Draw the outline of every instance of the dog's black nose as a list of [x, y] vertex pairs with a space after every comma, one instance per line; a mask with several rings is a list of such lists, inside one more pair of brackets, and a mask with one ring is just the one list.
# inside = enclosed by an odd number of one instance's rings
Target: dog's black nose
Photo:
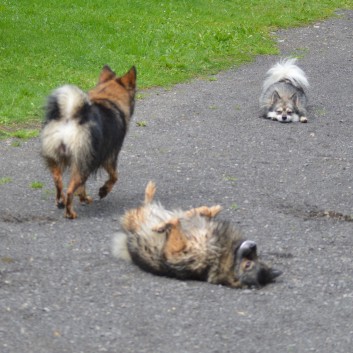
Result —
[[287, 116], [282, 116], [282, 120], [285, 121], [287, 120]]
[[252, 250], [256, 250], [257, 246], [255, 242], [251, 242], [249, 245], [249, 248]]
[[256, 243], [254, 241], [250, 240], [245, 240], [247, 241], [244, 241], [240, 247], [240, 250], [245, 251], [255, 251], [257, 247]]
[[250, 240], [245, 240], [236, 251], [238, 261], [241, 259], [245, 258], [245, 257], [251, 260], [254, 256], [256, 256], [257, 251], [257, 247], [255, 242]]

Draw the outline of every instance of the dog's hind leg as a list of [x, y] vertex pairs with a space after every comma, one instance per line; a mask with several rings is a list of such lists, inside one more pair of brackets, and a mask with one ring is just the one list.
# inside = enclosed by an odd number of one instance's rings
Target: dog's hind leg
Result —
[[144, 205], [141, 206], [135, 209], [131, 209], [126, 212], [121, 219], [121, 224], [124, 229], [129, 232], [137, 232], [141, 229], [141, 225], [146, 221], [146, 217], [148, 217], [149, 212], [149, 208], [144, 206], [149, 204], [153, 201], [154, 195], [156, 191], [156, 187], [153, 181], [149, 181], [147, 185], [145, 190], [145, 194]]
[[115, 160], [114, 162], [109, 161], [103, 166], [104, 168], [107, 172], [109, 176], [108, 180], [105, 183], [99, 190], [99, 197], [102, 198], [106, 197], [107, 195], [112, 189], [115, 183], [117, 182], [118, 178], [118, 173], [116, 169], [117, 164]]
[[78, 187], [77, 192], [76, 192], [79, 198], [81, 203], [84, 203], [89, 204], [93, 202], [93, 198], [88, 195], [87, 196], [85, 185], [84, 183], [82, 186]]
[[59, 208], [64, 208], [66, 203], [66, 199], [64, 194], [63, 191], [62, 170], [62, 169], [59, 165], [54, 162], [50, 162], [52, 163], [47, 163], [49, 164], [49, 168], [51, 172], [54, 182], [56, 189], [56, 206]]
[[73, 170], [71, 174], [71, 176], [67, 190], [66, 203], [66, 208], [65, 217], [70, 219], [74, 219], [77, 218], [77, 214], [73, 209], [73, 205], [72, 205], [75, 192], [75, 191], [83, 186], [87, 178], [80, 175], [80, 173], [74, 170]]

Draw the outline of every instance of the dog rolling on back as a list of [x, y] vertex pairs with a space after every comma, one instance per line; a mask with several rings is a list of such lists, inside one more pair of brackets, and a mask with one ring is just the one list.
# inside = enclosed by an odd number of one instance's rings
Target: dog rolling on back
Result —
[[[66, 208], [65, 214], [66, 218], [75, 219], [77, 215], [72, 206], [74, 193], [77, 193], [81, 202], [92, 203], [92, 198], [86, 194], [85, 185], [88, 176], [102, 167], [107, 171], [109, 178], [99, 190], [100, 199], [105, 197], [111, 190], [118, 178], [117, 170], [117, 159], [123, 143], [134, 108], [134, 100], [136, 88], [136, 72], [135, 67], [131, 68], [128, 73], [121, 77], [117, 77], [115, 73], [108, 66], [104, 66], [99, 78], [98, 85], [87, 94], [75, 86], [65, 85], [55, 90], [48, 98], [46, 109], [46, 115], [41, 135], [42, 144], [41, 153], [52, 175], [56, 188], [56, 203], [59, 208]], [[64, 194], [62, 175], [67, 167], [71, 173], [66, 195]]]
[[295, 122], [299, 121], [305, 123], [307, 122], [307, 110], [306, 112], [307, 99], [305, 91], [309, 86], [307, 78], [304, 72], [295, 64], [296, 59], [286, 59], [277, 63], [268, 71], [266, 80], [264, 81], [262, 93], [260, 99], [260, 116], [266, 118], [282, 122]]
[[208, 207], [204, 206], [186, 211], [179, 210], [171, 211], [167, 210], [159, 203], [153, 201], [155, 190], [155, 183], [149, 182], [146, 188], [144, 204], [137, 208], [128, 210], [122, 217], [121, 222], [122, 231], [113, 238], [113, 253], [116, 257], [131, 260], [142, 269], [153, 274], [183, 279], [192, 279], [205, 281], [215, 284], [220, 284], [234, 288], [255, 287], [261, 287], [271, 282], [282, 273], [278, 270], [272, 269], [258, 259], [256, 242], [243, 239], [238, 231], [227, 221], [218, 221], [213, 218], [222, 210], [220, 206]]

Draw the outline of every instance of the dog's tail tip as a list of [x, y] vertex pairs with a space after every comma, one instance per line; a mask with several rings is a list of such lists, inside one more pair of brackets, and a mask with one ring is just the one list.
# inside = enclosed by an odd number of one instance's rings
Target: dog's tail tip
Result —
[[278, 64], [284, 66], [288, 66], [295, 65], [298, 59], [299, 58], [293, 57], [284, 57], [279, 60]]
[[47, 120], [62, 118], [69, 119], [73, 119], [81, 109], [90, 105], [89, 99], [86, 93], [76, 86], [67, 84], [60, 87], [54, 90], [48, 98], [46, 108], [46, 116]]
[[305, 73], [301, 68], [296, 65], [297, 58], [283, 58], [268, 70], [267, 75], [267, 79], [265, 80], [263, 90], [265, 90], [271, 85], [275, 83], [279, 82], [283, 80], [288, 80], [295, 86], [302, 89], [305, 89], [309, 87], [309, 83], [307, 77]]
[[87, 94], [78, 87], [74, 85], [68, 84], [61, 86], [56, 89], [52, 92], [52, 96], [56, 98], [59, 102], [62, 102], [68, 104], [82, 104], [86, 102], [88, 102], [88, 98]]
[[112, 255], [118, 259], [122, 259], [126, 261], [131, 261], [131, 257], [128, 250], [127, 243], [127, 237], [126, 233], [122, 232], [119, 232], [113, 236], [112, 241]]

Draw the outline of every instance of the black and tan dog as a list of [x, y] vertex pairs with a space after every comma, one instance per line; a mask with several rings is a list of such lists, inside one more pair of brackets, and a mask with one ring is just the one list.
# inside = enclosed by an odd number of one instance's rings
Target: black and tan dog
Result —
[[[85, 184], [88, 177], [102, 167], [107, 171], [109, 178], [99, 190], [100, 199], [105, 197], [112, 189], [118, 178], [117, 169], [117, 161], [134, 109], [136, 85], [136, 70], [134, 66], [124, 76], [118, 77], [108, 66], [104, 66], [99, 78], [98, 85], [87, 93], [75, 86], [67, 85], [58, 88], [49, 96], [46, 108], [46, 115], [41, 135], [42, 145], [41, 153], [53, 177], [56, 188], [56, 203], [59, 208], [66, 208], [65, 214], [66, 218], [75, 219], [77, 215], [73, 208], [73, 198], [76, 191], [81, 202], [91, 203], [93, 199], [86, 194]], [[66, 195], [64, 194], [62, 176], [65, 169], [69, 169], [71, 173]]]
[[227, 221], [218, 221], [213, 218], [221, 211], [221, 206], [208, 207], [204, 206], [186, 211], [178, 210], [170, 211], [165, 209], [160, 203], [154, 202], [155, 186], [153, 182], [149, 182], [145, 191], [145, 201], [140, 207], [128, 210], [122, 217], [121, 222], [122, 231], [115, 236], [113, 242], [113, 254], [117, 257], [131, 260], [143, 270], [156, 274], [182, 279], [190, 279], [201, 280], [216, 284], [220, 284], [234, 288], [255, 287], [261, 287], [271, 282], [280, 275], [281, 271], [272, 269], [258, 259], [256, 242], [243, 239], [238, 231]]

